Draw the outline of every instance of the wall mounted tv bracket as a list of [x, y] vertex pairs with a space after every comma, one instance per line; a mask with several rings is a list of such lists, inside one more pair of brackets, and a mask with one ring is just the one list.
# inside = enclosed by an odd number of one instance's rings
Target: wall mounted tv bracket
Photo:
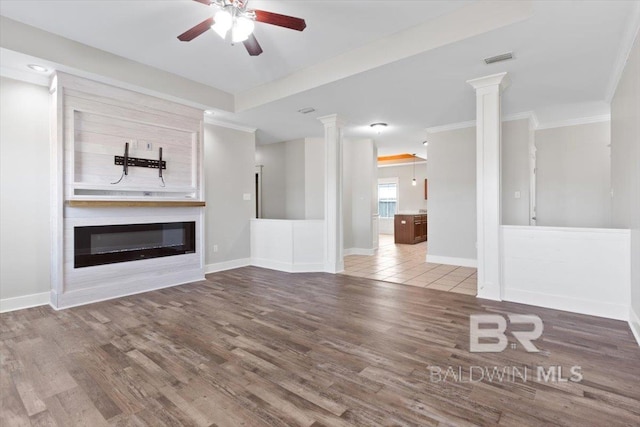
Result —
[[129, 155], [129, 142], [125, 143], [124, 156], [114, 156], [114, 164], [123, 166], [122, 174], [119, 180], [110, 184], [117, 184], [121, 182], [124, 176], [128, 175], [128, 171], [129, 167], [139, 167], [150, 168], [159, 170], [159, 177], [162, 183], [163, 188], [165, 185], [163, 174], [163, 170], [167, 168], [166, 161], [162, 161], [162, 147], [159, 148], [159, 156], [158, 160], [146, 159], [131, 157]]

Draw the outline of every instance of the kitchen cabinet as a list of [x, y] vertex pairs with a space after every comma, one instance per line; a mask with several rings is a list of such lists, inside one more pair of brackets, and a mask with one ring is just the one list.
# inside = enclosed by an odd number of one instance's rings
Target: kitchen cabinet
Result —
[[414, 244], [427, 240], [428, 223], [426, 214], [416, 214], [414, 215], [398, 214], [394, 216], [394, 231], [395, 243], [408, 244]]

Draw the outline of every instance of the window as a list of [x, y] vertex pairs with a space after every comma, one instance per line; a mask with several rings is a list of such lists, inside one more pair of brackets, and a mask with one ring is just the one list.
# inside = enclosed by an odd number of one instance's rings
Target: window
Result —
[[397, 194], [398, 186], [397, 182], [378, 182], [378, 212], [380, 218], [393, 218], [397, 210], [397, 205], [398, 199]]

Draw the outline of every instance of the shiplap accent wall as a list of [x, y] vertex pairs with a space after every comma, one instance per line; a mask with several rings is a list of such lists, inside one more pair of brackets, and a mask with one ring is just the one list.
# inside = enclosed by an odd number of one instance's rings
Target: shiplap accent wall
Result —
[[[204, 279], [203, 207], [150, 207], [124, 208], [72, 207], [65, 205], [69, 200], [136, 200], [173, 201], [178, 200], [203, 201], [203, 111], [191, 107], [58, 72], [52, 80], [52, 140], [51, 144], [52, 200], [52, 280], [51, 303], [55, 308], [62, 308]], [[107, 225], [181, 221], [196, 221], [196, 253], [75, 269], [73, 265], [73, 235], [75, 226]], [[125, 142], [130, 142], [129, 156], [157, 160], [159, 147], [163, 147], [163, 159], [168, 166], [163, 172], [165, 183], [163, 188], [157, 170], [130, 166], [128, 175], [118, 184], [111, 184], [120, 178], [122, 167], [114, 164], [114, 155], [123, 155]], [[147, 151], [147, 143], [153, 146]]]

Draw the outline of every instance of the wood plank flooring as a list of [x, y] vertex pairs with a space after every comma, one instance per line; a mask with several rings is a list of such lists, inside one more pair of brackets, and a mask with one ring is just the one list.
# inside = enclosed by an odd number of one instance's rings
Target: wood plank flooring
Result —
[[[470, 296], [361, 278], [326, 274], [290, 274], [250, 267], [208, 275], [205, 281], [61, 311], [40, 307], [0, 315], [0, 426], [316, 426], [374, 426], [487, 425], [640, 426], [640, 351], [626, 323], [515, 304], [484, 301]], [[469, 353], [469, 315], [477, 313], [516, 313], [541, 315], [546, 330], [535, 343], [542, 351], [528, 354], [522, 347], [498, 353]], [[539, 381], [532, 372], [528, 379], [468, 381], [474, 367], [511, 367], [528, 368], [562, 366], [564, 379], [570, 376], [569, 367], [579, 364], [583, 378], [581, 382]], [[460, 368], [463, 381], [437, 381], [433, 369]]]

